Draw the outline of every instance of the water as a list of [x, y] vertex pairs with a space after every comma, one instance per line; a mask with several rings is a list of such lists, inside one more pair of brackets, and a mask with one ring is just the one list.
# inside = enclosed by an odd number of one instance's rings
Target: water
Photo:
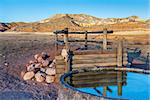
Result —
[[[88, 76], [87, 77], [85, 73], [84, 75], [82, 74], [77, 76], [73, 76], [72, 83], [71, 85], [75, 87], [77, 89], [83, 92], [93, 94], [99, 96], [104, 96], [114, 98], [121, 98], [133, 100], [150, 100], [150, 76], [149, 74], [145, 74], [129, 72], [116, 72], [108, 71], [106, 72], [100, 72], [97, 74], [92, 73], [94, 74], [87, 73]], [[82, 80], [79, 80], [79, 76], [80, 78]], [[73, 81], [77, 81], [75, 82], [73, 82]]]

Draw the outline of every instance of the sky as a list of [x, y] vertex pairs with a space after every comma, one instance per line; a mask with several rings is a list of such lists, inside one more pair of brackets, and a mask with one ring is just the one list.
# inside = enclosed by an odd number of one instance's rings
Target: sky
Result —
[[0, 22], [32, 22], [41, 20], [52, 16], [56, 14], [86, 14], [95, 16], [101, 18], [118, 18], [126, 17], [134, 15], [136, 15], [142, 18], [146, 18], [144, 19], [150, 18], [150, 0], [0, 0]]

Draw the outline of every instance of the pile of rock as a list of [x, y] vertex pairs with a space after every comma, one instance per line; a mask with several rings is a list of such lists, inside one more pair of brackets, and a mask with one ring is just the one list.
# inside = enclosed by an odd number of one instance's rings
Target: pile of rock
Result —
[[24, 75], [23, 74], [23, 79], [26, 80], [36, 80], [38, 82], [44, 82], [44, 81], [48, 83], [51, 83], [55, 81], [56, 70], [55, 67], [55, 60], [51, 60], [49, 55], [47, 53], [43, 52], [40, 54], [38, 54], [34, 55], [34, 59], [36, 60], [33, 60], [29, 61], [29, 62], [26, 66], [26, 71]]

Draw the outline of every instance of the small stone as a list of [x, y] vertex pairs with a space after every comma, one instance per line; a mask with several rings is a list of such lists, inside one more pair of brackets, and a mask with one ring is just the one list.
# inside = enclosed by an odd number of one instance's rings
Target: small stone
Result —
[[46, 52], [42, 52], [41, 55], [44, 60], [47, 58], [48, 58], [48, 54]]
[[6, 66], [8, 66], [8, 63], [6, 62], [3, 64]]
[[40, 71], [40, 68], [35, 68], [34, 71], [34, 73], [38, 73], [36, 72]]
[[56, 59], [55, 60], [54, 58], [53, 63], [56, 64]]
[[35, 57], [34, 58], [37, 60], [39, 59], [37, 58], [41, 55], [37, 54], [33, 56]]
[[51, 75], [55, 75], [56, 73], [56, 72], [55, 68], [47, 68], [46, 70], [46, 74]]
[[40, 71], [45, 72], [46, 72], [46, 69], [44, 68], [40, 68]]
[[33, 64], [37, 62], [32, 60], [31, 60], [30, 59], [29, 64]]
[[46, 81], [47, 83], [51, 83], [55, 81], [55, 76], [52, 76], [46, 75]]
[[51, 68], [53, 68], [55, 64], [53, 62], [48, 66]]
[[21, 71], [21, 77], [23, 77], [24, 76], [26, 72], [25, 71]]
[[33, 71], [29, 71], [31, 72], [26, 72], [23, 77], [24, 80], [29, 80], [35, 76], [33, 75], [35, 75]]
[[35, 75], [35, 78], [37, 82], [43, 82], [45, 79], [45, 75], [46, 77], [45, 73], [39, 72], [38, 71]]
[[42, 63], [43, 67], [45, 67], [49, 65], [49, 60], [43, 60]]
[[66, 49], [62, 49], [61, 54], [61, 56], [65, 59], [63, 60], [68, 61], [68, 57], [69, 57], [68, 53]]
[[35, 64], [30, 64], [32, 65], [27, 66], [27, 71], [34, 71], [35, 68]]
[[40, 55], [37, 59], [38, 62], [41, 63], [42, 63], [43, 59]]
[[42, 64], [41, 66], [41, 63], [37, 63], [36, 65], [35, 63], [35, 68], [41, 68]]

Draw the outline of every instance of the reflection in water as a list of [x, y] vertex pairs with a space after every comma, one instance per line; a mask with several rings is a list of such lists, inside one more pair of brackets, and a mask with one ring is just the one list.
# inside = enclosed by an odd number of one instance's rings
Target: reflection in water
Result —
[[[72, 86], [83, 92], [84, 92], [100, 96], [104, 96], [116, 98], [120, 98], [135, 99], [135, 98], [141, 100], [139, 99], [144, 99], [149, 98], [149, 92], [147, 88], [150, 84], [148, 81], [149, 77], [148, 76], [150, 75], [134, 73], [129, 72], [113, 71], [103, 71], [99, 72], [85, 72], [74, 74], [70, 77], [65, 80]], [[142, 88], [141, 90], [137, 89], [137, 87], [140, 88]], [[128, 77], [127, 75], [128, 73]], [[144, 82], [146, 83], [143, 83]], [[138, 86], [139, 84], [139, 87]]]

